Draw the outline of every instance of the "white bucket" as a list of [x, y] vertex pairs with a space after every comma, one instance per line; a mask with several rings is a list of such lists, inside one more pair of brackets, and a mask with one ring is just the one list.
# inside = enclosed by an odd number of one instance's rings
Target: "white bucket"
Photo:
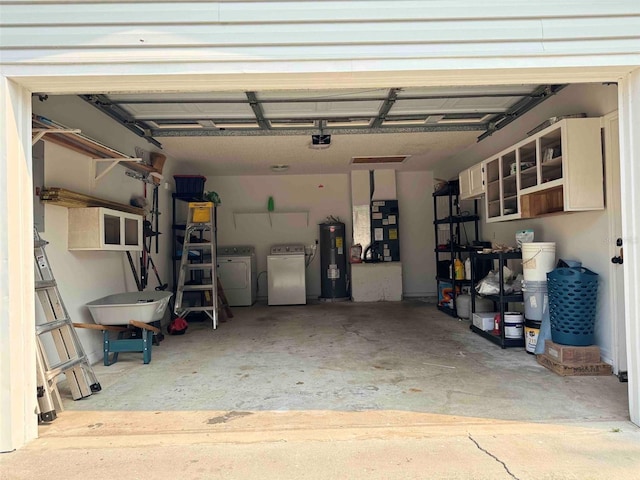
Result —
[[516, 339], [523, 338], [524, 332], [524, 318], [523, 314], [516, 312], [505, 312], [504, 317], [504, 326], [505, 338], [509, 338]]
[[525, 281], [522, 288], [524, 304], [524, 312], [526, 319], [530, 320], [541, 321], [544, 315], [549, 310], [548, 298], [547, 281], [541, 282]]
[[523, 276], [525, 281], [531, 281], [542, 282], [547, 280], [546, 274], [554, 269], [555, 263], [555, 256], [556, 246], [555, 242], [535, 242], [531, 243], [522, 243]]

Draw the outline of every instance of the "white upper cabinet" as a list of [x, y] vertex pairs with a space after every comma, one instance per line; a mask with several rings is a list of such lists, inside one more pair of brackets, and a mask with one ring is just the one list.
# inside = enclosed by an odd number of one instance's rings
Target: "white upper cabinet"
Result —
[[68, 208], [68, 250], [127, 250], [134, 251], [143, 249], [143, 220], [142, 216], [101, 207], [88, 207], [86, 208]]
[[485, 194], [484, 167], [484, 163], [479, 163], [469, 168], [464, 170], [459, 174], [460, 192], [460, 199], [462, 200], [478, 198]]
[[600, 118], [578, 118], [562, 120], [532, 135], [528, 138], [484, 161], [485, 177], [487, 222], [501, 221], [522, 218], [529, 218], [552, 213], [604, 209], [603, 172]]

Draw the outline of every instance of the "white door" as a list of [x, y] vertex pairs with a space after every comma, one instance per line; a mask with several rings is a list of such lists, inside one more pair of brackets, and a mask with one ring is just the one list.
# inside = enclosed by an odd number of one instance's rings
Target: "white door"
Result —
[[611, 300], [611, 311], [614, 364], [614, 373], [626, 377], [627, 367], [627, 360], [624, 297], [624, 277], [622, 264], [624, 260], [622, 252], [624, 247], [623, 243], [621, 218], [620, 163], [619, 140], [619, 128], [618, 113], [614, 112], [604, 117], [604, 137], [607, 209], [611, 212], [609, 216], [609, 250], [611, 255], [609, 293]]

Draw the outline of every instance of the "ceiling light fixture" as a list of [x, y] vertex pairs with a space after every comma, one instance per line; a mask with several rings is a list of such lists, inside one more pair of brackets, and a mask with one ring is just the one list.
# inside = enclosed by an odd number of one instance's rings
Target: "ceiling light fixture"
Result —
[[289, 165], [283, 164], [274, 164], [276, 165], [272, 165], [270, 168], [273, 172], [277, 172], [277, 173], [286, 171], [289, 169]]

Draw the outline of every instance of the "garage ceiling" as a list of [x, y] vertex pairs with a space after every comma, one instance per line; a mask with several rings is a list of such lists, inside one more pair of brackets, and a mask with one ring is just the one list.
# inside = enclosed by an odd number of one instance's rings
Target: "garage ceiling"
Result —
[[[352, 157], [410, 156], [395, 167], [404, 170], [425, 170], [505, 126], [561, 89], [565, 85], [517, 85], [511, 86], [438, 87], [369, 89], [143, 94], [145, 93], [85, 95], [81, 97], [137, 134], [165, 150], [168, 155], [180, 161], [182, 170], [209, 175], [267, 174], [273, 165], [287, 165], [290, 174], [343, 173], [357, 167], [351, 163]], [[331, 135], [330, 144], [314, 144], [312, 135]]]

